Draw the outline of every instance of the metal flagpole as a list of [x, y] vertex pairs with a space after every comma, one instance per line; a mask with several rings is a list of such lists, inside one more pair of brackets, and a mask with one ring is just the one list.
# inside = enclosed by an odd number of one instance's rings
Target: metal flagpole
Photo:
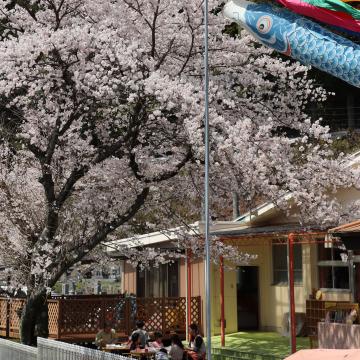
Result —
[[204, 208], [205, 216], [205, 248], [206, 252], [205, 273], [206, 312], [206, 336], [207, 360], [211, 360], [211, 286], [210, 288], [211, 274], [210, 233], [209, 202], [209, 164], [210, 160], [209, 137], [209, 65], [208, 51], [209, 47], [208, 40], [208, 16], [209, 12], [208, 5], [208, 0], [204, 0], [204, 77], [205, 107], [205, 175], [205, 204]]
[[190, 325], [188, 320], [189, 308], [189, 294], [188, 287], [189, 289], [188, 282], [188, 264], [189, 258], [188, 260], [188, 255], [186, 255], [185, 262], [185, 277], [186, 295], [186, 340], [188, 343], [189, 339], [189, 327]]

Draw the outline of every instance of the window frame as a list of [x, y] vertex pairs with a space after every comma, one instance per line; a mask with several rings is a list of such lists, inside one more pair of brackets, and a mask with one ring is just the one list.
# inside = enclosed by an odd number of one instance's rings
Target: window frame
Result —
[[[335, 287], [335, 283], [336, 279], [335, 274], [335, 269], [333, 268], [339, 268], [341, 267], [349, 269], [349, 267], [348, 263], [341, 260], [334, 260], [334, 246], [330, 246], [331, 252], [331, 260], [319, 260], [320, 255], [320, 251], [319, 247], [325, 245], [323, 244], [319, 244], [318, 249], [317, 263], [318, 279], [318, 284], [320, 289], [324, 291], [335, 292], [347, 292], [351, 291], [350, 286], [350, 275], [348, 271], [348, 278], [347, 280], [348, 284], [348, 288], [341, 288]], [[320, 268], [324, 267], [330, 267], [331, 269], [331, 277], [332, 287], [321, 287], [321, 283]], [[340, 249], [340, 250], [345, 251], [345, 250]]]
[[[288, 286], [288, 274], [287, 253], [287, 246], [285, 245], [280, 245], [275, 243], [274, 239], [271, 244], [271, 268], [272, 280], [271, 285], [274, 286]], [[274, 249], [276, 246], [285, 248], [286, 267], [284, 268], [279, 268], [275, 269], [274, 256]], [[294, 279], [294, 285], [297, 286], [302, 286], [303, 284], [303, 249], [302, 244], [296, 244], [295, 242], [294, 247], [296, 246], [300, 248], [300, 253], [301, 269], [299, 268], [295, 268], [295, 258], [294, 259], [294, 273], [297, 272], [301, 272], [301, 280], [295, 280], [295, 276]], [[282, 272], [286, 273], [286, 281], [276, 281], [275, 278], [275, 272]], [[295, 256], [295, 252], [294, 251], [294, 256]]]
[[[137, 296], [145, 298], [149, 297], [152, 298], [165, 297], [169, 297], [169, 266], [176, 266], [177, 278], [177, 290], [176, 288], [177, 296], [172, 295], [171, 297], [179, 297], [180, 293], [180, 261], [176, 260], [172, 263], [161, 264], [158, 268], [140, 270], [138, 266], [136, 269], [136, 292]], [[141, 276], [142, 286], [139, 283], [140, 278]]]

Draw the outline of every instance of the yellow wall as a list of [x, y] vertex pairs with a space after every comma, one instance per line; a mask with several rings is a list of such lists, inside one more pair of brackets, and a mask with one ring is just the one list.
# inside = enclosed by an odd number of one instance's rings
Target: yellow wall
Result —
[[122, 278], [121, 280], [123, 285], [123, 292], [131, 293], [135, 294], [136, 292], [136, 269], [132, 267], [129, 263], [125, 262], [124, 267]]
[[[281, 331], [284, 313], [289, 312], [288, 289], [287, 285], [279, 286], [272, 285], [272, 250], [270, 242], [267, 244], [262, 244], [257, 246], [245, 247], [241, 247], [241, 251], [258, 255], [257, 259], [248, 265], [259, 267], [259, 309], [260, 329]], [[303, 286], [295, 286], [295, 300], [297, 312], [305, 312], [305, 302], [313, 287], [316, 287], [317, 279], [316, 271], [310, 271], [316, 269], [316, 259], [315, 246], [303, 245]], [[227, 325], [226, 332], [229, 333], [237, 331], [236, 270], [225, 271], [225, 316]], [[213, 274], [213, 299], [212, 306], [213, 322], [212, 327], [215, 334], [220, 332], [219, 322], [220, 316], [220, 287], [219, 270], [215, 268]], [[312, 263], [315, 267], [311, 267]]]
[[[205, 292], [204, 283], [204, 262], [200, 260], [194, 260], [191, 264], [192, 278], [192, 282], [191, 286], [192, 296], [199, 296], [203, 297]], [[186, 270], [185, 261], [183, 258], [180, 262], [179, 274], [180, 284], [179, 293], [180, 297], [186, 297], [187, 293], [186, 284]]]
[[[226, 328], [226, 332], [229, 333], [237, 332], [237, 286], [236, 271], [232, 270], [224, 270], [224, 298], [225, 310]], [[220, 299], [220, 274], [219, 267], [214, 265], [212, 273], [212, 292], [213, 296], [212, 307], [212, 332], [215, 334], [220, 334], [220, 320], [221, 316]]]
[[[287, 285], [282, 286], [272, 285], [272, 251], [271, 242], [256, 244], [256, 239], [253, 246], [242, 246], [241, 251], [248, 253], [258, 255], [257, 259], [249, 265], [259, 267], [259, 323], [261, 330], [281, 331], [284, 313], [289, 312], [288, 289]], [[304, 244], [302, 248], [303, 266], [303, 284], [295, 287], [295, 296], [296, 312], [300, 312], [305, 313], [306, 300], [313, 289], [318, 287], [317, 255], [317, 250], [316, 245], [312, 245]], [[225, 307], [226, 333], [237, 332], [237, 306], [236, 269], [231, 270], [225, 270]], [[220, 274], [218, 266], [213, 265], [211, 275], [212, 301], [212, 330], [214, 334], [220, 334]], [[202, 321], [204, 326], [206, 321], [205, 314], [205, 300], [204, 261], [194, 261], [192, 264], [192, 296], [201, 296], [202, 302]], [[127, 264], [124, 268], [124, 275], [123, 282], [125, 291], [135, 293], [136, 289], [136, 274], [133, 268]], [[329, 300], [350, 300], [350, 293], [346, 291], [324, 291], [324, 299]], [[179, 269], [180, 281], [180, 296], [186, 297], [186, 269], [184, 260], [181, 260]]]

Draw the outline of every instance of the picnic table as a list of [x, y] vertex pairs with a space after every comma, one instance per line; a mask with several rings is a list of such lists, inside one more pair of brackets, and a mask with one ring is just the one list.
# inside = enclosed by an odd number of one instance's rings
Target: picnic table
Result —
[[107, 345], [101, 349], [102, 351], [109, 352], [114, 352], [123, 354], [124, 353], [130, 353], [130, 346], [127, 344], [109, 344]]
[[145, 357], [149, 359], [155, 358], [155, 356], [157, 352], [157, 350], [150, 348], [151, 349], [146, 348], [148, 349], [138, 349], [130, 351], [130, 354], [136, 357], [143, 358]]
[[[127, 354], [131, 355], [131, 357], [141, 358], [154, 359], [156, 354], [160, 349], [158, 349], [151, 347], [143, 349], [130, 350], [130, 346], [127, 342], [122, 344], [109, 344], [102, 348], [101, 350], [105, 352], [116, 353], [124, 355]], [[169, 354], [171, 347], [172, 346], [167, 346], [169, 347], [165, 347]]]
[[130, 346], [127, 342], [126, 344], [109, 344], [102, 348], [102, 351], [106, 352], [122, 354], [130, 354], [134, 357], [143, 358], [145, 357], [149, 359], [154, 358], [158, 350], [153, 348], [130, 350]]

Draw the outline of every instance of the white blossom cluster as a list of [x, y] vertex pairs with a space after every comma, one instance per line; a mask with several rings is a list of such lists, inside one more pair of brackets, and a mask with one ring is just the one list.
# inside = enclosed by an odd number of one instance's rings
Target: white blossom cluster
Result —
[[[0, 104], [1, 108], [0, 151], [0, 263], [6, 264], [15, 286], [26, 285], [30, 292], [54, 284], [65, 270], [80, 261], [111, 236], [121, 236], [140, 224], [146, 223], [148, 228], [168, 228], [200, 216], [203, 168], [203, 13], [201, 0], [48, 0], [27, 1], [5, 0], [0, 3]], [[293, 206], [298, 208], [302, 222], [315, 220], [323, 225], [336, 220], [342, 210], [328, 193], [341, 186], [352, 186], [354, 177], [331, 152], [328, 129], [309, 120], [305, 112], [309, 103], [320, 102], [326, 98], [326, 92], [308, 79], [306, 67], [279, 59], [244, 33], [235, 38], [223, 33], [226, 23], [221, 15], [212, 13], [210, 21], [210, 97], [212, 184], [213, 209], [226, 208], [232, 191], [237, 191], [246, 207], [258, 199], [275, 201], [280, 207], [288, 206], [279, 200], [290, 191], [294, 194]], [[221, 255], [246, 262], [252, 258], [237, 249], [214, 242], [214, 259]], [[168, 261], [170, 254], [161, 253], [156, 249], [146, 249], [140, 263]], [[123, 248], [123, 253], [139, 264], [140, 251]], [[188, 245], [184, 239], [180, 247], [191, 247], [201, 255], [203, 246]], [[210, 0], [210, 8], [215, 8], [219, 2]]]

